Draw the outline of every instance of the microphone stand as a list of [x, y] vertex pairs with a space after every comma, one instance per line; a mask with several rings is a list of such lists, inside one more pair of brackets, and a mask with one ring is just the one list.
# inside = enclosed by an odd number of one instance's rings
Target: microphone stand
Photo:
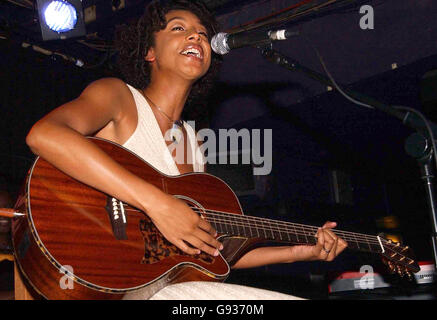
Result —
[[[418, 131], [411, 136], [406, 141], [405, 148], [408, 154], [416, 159], [421, 169], [421, 179], [424, 181], [427, 195], [427, 200], [432, 226], [432, 237], [433, 253], [435, 266], [437, 266], [437, 214], [434, 188], [433, 184], [434, 176], [434, 172], [432, 164], [433, 157], [437, 156], [433, 152], [430, 135], [424, 122], [421, 118], [414, 113], [401, 111], [390, 106], [384, 104], [372, 98], [358, 92], [346, 88], [342, 88], [343, 91], [353, 98], [371, 106], [392, 116], [402, 121], [402, 123]], [[327, 76], [303, 66], [297, 61], [291, 58], [287, 57], [270, 47], [261, 47], [263, 57], [269, 61], [291, 71], [298, 71], [315, 80], [325, 85], [335, 88], [334, 84]], [[437, 138], [437, 125], [429, 122], [433, 133]]]

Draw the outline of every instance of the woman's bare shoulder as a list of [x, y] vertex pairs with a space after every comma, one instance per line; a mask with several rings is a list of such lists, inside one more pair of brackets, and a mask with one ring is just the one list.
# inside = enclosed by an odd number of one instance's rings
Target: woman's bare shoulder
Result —
[[91, 83], [84, 90], [81, 95], [83, 97], [85, 96], [91, 98], [107, 99], [109, 100], [126, 98], [129, 93], [129, 89], [124, 81], [120, 79], [116, 78], [112, 78], [108, 77], [109, 78], [102, 78]]

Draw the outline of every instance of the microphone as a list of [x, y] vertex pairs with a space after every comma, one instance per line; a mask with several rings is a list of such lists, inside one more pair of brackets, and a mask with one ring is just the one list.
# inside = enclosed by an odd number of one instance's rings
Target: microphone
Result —
[[223, 33], [219, 33], [213, 36], [211, 40], [211, 47], [214, 52], [221, 55], [224, 55], [230, 52], [230, 50], [247, 46], [259, 45], [263, 45], [271, 43], [273, 41], [281, 40], [285, 40], [292, 36], [300, 34], [296, 31], [292, 31], [288, 29], [282, 29], [280, 30], [270, 31], [266, 31], [244, 32], [233, 34]]

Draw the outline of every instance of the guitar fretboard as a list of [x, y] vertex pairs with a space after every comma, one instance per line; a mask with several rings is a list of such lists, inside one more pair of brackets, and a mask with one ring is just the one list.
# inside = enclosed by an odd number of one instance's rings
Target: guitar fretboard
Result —
[[[281, 221], [251, 216], [247, 216], [235, 214], [219, 212], [202, 212], [205, 216], [208, 222], [216, 229], [218, 233], [233, 236], [240, 236], [250, 238], [257, 238], [269, 241], [283, 242], [295, 245], [303, 244], [314, 245], [318, 242], [316, 235], [318, 227]], [[348, 247], [352, 249], [377, 253], [383, 253], [382, 246], [378, 237], [369, 235], [331, 229], [335, 234], [343, 239], [348, 243]]]

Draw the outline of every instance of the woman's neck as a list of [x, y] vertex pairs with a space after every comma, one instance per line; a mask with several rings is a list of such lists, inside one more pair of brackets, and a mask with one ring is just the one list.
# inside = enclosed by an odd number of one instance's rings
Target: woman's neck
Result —
[[167, 115], [172, 119], [176, 120], [180, 119], [183, 109], [190, 92], [192, 84], [186, 81], [168, 81], [164, 78], [162, 78], [158, 81], [152, 81], [143, 91], [147, 98], [154, 104], [160, 108]]

